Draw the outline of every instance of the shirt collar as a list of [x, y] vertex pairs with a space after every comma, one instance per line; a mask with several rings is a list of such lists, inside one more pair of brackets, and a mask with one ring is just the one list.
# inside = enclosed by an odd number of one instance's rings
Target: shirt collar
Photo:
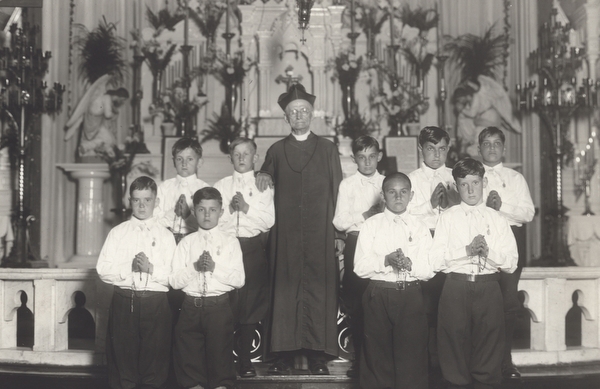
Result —
[[380, 173], [377, 171], [372, 175], [368, 177], [357, 171], [356, 174], [359, 179], [360, 177], [361, 183], [365, 183], [376, 184], [377, 182], [378, 176], [380, 176]]
[[406, 218], [408, 214], [407, 211], [406, 211], [399, 215], [394, 213], [387, 208], [388, 207], [385, 207], [383, 212], [385, 217], [392, 223], [399, 219], [407, 223]]
[[240, 173], [234, 170], [233, 175], [233, 179], [237, 181], [237, 180], [241, 179], [245, 181], [252, 180], [254, 180], [255, 176], [255, 172], [252, 170], [249, 171], [245, 173]]
[[177, 182], [182, 185], [188, 185], [193, 183], [197, 178], [195, 174], [194, 174], [187, 177], [183, 177], [179, 175], [177, 175]]
[[156, 224], [157, 220], [156, 216], [151, 216], [153, 217], [143, 220], [141, 220], [132, 215], [130, 219], [130, 221], [133, 225], [135, 227], [141, 226], [142, 227], [146, 227], [149, 229], [153, 227]]
[[484, 165], [485, 171], [488, 172], [493, 171], [498, 172], [503, 168], [503, 164], [501, 161], [500, 163], [492, 167], [490, 166]]
[[426, 176], [430, 178], [434, 176], [436, 172], [439, 172], [440, 174], [445, 170], [446, 166], [445, 164], [440, 167], [437, 169], [433, 169], [425, 164], [424, 162], [421, 162], [421, 168], [424, 172], [426, 175]]
[[478, 205], [474, 206], [472, 206], [467, 204], [463, 201], [462, 200], [459, 206], [460, 206], [462, 211], [464, 211], [466, 215], [467, 214], [476, 211], [483, 213], [484, 210], [486, 206], [485, 201]]
[[297, 135], [292, 132], [293, 137], [298, 141], [303, 141], [307, 140], [309, 136], [311, 133], [310, 129], [309, 131], [302, 135]]

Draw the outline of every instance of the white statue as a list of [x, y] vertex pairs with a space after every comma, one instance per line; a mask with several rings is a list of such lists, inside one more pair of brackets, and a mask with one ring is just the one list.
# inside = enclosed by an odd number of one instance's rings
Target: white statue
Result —
[[478, 157], [478, 135], [485, 127], [493, 126], [521, 134], [521, 124], [514, 118], [512, 105], [508, 94], [502, 86], [491, 77], [480, 75], [477, 79], [478, 85], [472, 82], [468, 82], [459, 86], [454, 93], [453, 98], [454, 107], [458, 115], [457, 120], [457, 137], [461, 146], [461, 154], [467, 154], [473, 157]]
[[82, 125], [82, 130], [77, 154], [81, 157], [94, 157], [103, 156], [114, 157], [114, 147], [116, 146], [115, 123], [120, 108], [129, 97], [129, 92], [125, 88], [107, 89], [112, 77], [106, 74], [93, 83], [78, 103], [76, 108], [66, 124], [67, 131], [65, 135], [65, 141], [71, 139], [78, 131]]

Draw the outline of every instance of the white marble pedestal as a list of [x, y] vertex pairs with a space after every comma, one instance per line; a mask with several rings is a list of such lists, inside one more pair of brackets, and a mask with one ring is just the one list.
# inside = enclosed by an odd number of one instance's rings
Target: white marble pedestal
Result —
[[95, 268], [98, 257], [105, 239], [103, 228], [105, 213], [103, 197], [103, 182], [111, 176], [106, 163], [70, 163], [56, 165], [77, 181], [78, 185], [76, 239], [75, 254], [65, 263], [58, 266], [69, 268]]

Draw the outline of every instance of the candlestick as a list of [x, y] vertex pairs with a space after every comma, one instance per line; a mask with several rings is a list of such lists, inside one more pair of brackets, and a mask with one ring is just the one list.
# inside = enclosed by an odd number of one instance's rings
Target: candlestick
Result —
[[230, 31], [230, 24], [229, 17], [230, 9], [229, 0], [226, 0], [226, 33], [228, 34]]
[[187, 46], [188, 44], [188, 37], [189, 17], [189, 3], [188, 5], [189, 0], [185, 0], [185, 10], [184, 29], [184, 45]]
[[351, 0], [350, 14], [351, 24], [351, 33], [354, 33], [354, 15], [355, 9], [354, 5], [354, 0]]

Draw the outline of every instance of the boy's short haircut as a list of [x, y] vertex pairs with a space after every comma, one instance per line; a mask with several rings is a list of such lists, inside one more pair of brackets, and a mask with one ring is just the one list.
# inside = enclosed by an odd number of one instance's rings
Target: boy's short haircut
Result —
[[134, 190], [143, 190], [150, 189], [153, 194], [157, 195], [157, 185], [155, 181], [151, 178], [147, 176], [140, 176], [135, 179], [130, 185], [129, 192], [130, 196], [132, 196]]
[[352, 149], [352, 153], [355, 154], [360, 151], [364, 151], [370, 148], [374, 148], [378, 152], [382, 151], [380, 149], [379, 142], [373, 137], [364, 135], [359, 137], [352, 141], [351, 147]]
[[172, 149], [172, 155], [175, 159], [179, 153], [187, 148], [191, 148], [197, 154], [200, 159], [203, 153], [202, 147], [196, 138], [188, 137], [183, 137], [178, 140], [173, 144]]
[[485, 173], [485, 168], [481, 162], [472, 158], [467, 157], [457, 162], [454, 166], [452, 170], [452, 174], [455, 180], [458, 178], [464, 178], [468, 175], [475, 175], [483, 178]]
[[255, 142], [255, 141], [246, 137], [237, 137], [230, 143], [229, 148], [229, 154], [231, 155], [236, 147], [241, 144], [250, 144], [253, 148], [256, 153], [257, 149], [257, 146]]
[[203, 200], [218, 200], [222, 206], [223, 201], [221, 193], [216, 189], [212, 187], [205, 187], [197, 191], [196, 191], [193, 197], [193, 205], [195, 206], [199, 204]]
[[408, 184], [410, 189], [412, 190], [412, 184], [410, 178], [405, 174], [401, 172], [395, 172], [388, 174], [384, 179], [382, 185], [382, 191], [386, 184], [386, 183], [392, 180], [397, 179], [401, 179], [405, 180]]
[[421, 130], [418, 138], [419, 144], [422, 148], [426, 142], [431, 142], [432, 144], [436, 144], [445, 139], [447, 144], [450, 145], [450, 138], [448, 132], [436, 126], [426, 126]]
[[502, 130], [494, 126], [490, 126], [485, 128], [479, 133], [478, 139], [479, 145], [481, 145], [485, 139], [485, 138], [489, 136], [498, 135], [503, 144], [505, 143], [505, 135]]

